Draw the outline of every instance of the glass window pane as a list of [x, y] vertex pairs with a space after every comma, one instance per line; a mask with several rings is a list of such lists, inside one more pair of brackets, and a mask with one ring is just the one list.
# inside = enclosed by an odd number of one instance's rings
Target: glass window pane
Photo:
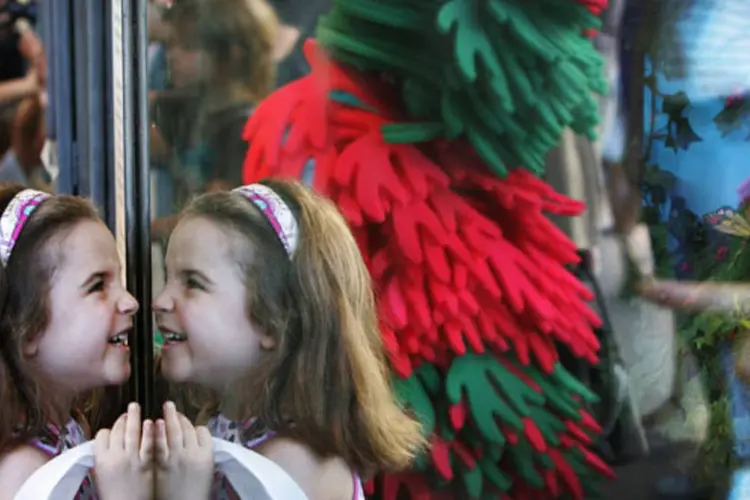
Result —
[[[435, 366], [439, 388], [420, 399], [436, 416], [434, 433], [450, 445], [455, 475], [446, 479], [435, 455], [418, 472], [436, 492], [446, 482], [465, 498], [499, 494], [543, 496], [555, 490], [556, 452], [534, 451], [533, 433], [551, 449], [562, 450], [555, 433], [572, 434], [575, 418], [552, 408], [556, 397], [568, 398], [576, 413], [587, 412], [602, 425], [604, 436], [581, 446], [608, 464], [619, 476], [602, 484], [602, 498], [647, 498], [653, 491], [678, 496], [705, 490], [726, 497], [734, 471], [744, 462], [745, 384], [748, 293], [722, 284], [750, 280], [750, 218], [747, 156], [750, 151], [748, 32], [750, 3], [740, 0], [634, 0], [446, 1], [382, 0], [376, 9], [361, 1], [225, 0], [153, 1], [149, 5], [149, 88], [155, 294], [165, 286], [164, 251], [180, 210], [193, 196], [274, 175], [293, 175], [332, 198], [354, 227], [367, 258], [383, 248], [384, 264], [398, 277], [419, 271], [427, 284], [390, 313], [409, 316], [394, 333], [402, 358], [390, 351], [394, 378], [405, 384], [406, 370], [397, 363]], [[525, 364], [535, 377], [549, 378], [555, 361], [597, 395], [598, 401], [585, 404], [566, 387], [540, 389], [547, 397], [536, 414], [516, 410], [525, 439], [506, 421], [499, 431], [508, 442], [524, 441], [511, 452], [491, 440], [494, 416], [471, 403], [472, 394], [501, 411], [513, 405], [475, 367], [467, 367], [464, 387], [470, 404], [457, 408], [445, 393], [451, 367], [459, 363], [472, 337], [487, 350], [477, 357], [505, 376], [514, 395], [531, 386], [495, 363]], [[414, 219], [414, 255], [396, 246], [406, 226], [394, 230], [394, 212], [401, 207]], [[603, 472], [565, 449], [562, 458], [589, 488]], [[468, 221], [493, 227], [472, 242]], [[444, 214], [458, 207], [473, 214], [457, 223]], [[387, 279], [375, 276], [378, 299], [386, 301]], [[464, 249], [471, 258], [462, 268], [452, 260]], [[414, 172], [433, 172], [435, 186]], [[552, 432], [546, 410], [563, 429]], [[378, 475], [375, 498], [388, 485]], [[483, 263], [501, 253], [496, 269]], [[596, 355], [583, 337], [601, 345]], [[550, 194], [552, 189], [586, 207]], [[429, 325], [417, 322], [419, 312], [429, 317]], [[317, 46], [304, 44], [317, 31]], [[506, 313], [513, 326], [498, 326]], [[469, 288], [471, 300], [456, 291]], [[479, 470], [466, 464], [479, 459]]]

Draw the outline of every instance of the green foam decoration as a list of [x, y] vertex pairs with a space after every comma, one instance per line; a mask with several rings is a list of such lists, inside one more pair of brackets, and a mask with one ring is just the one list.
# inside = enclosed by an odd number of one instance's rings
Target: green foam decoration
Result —
[[496, 460], [490, 457], [483, 457], [478, 461], [478, 465], [484, 475], [486, 480], [490, 483], [497, 489], [504, 492], [510, 490], [513, 483], [512, 479], [501, 470]]
[[551, 457], [547, 454], [542, 453], [537, 455], [537, 461], [542, 468], [546, 470], [553, 470], [556, 466], [554, 462]]
[[445, 417], [444, 418], [438, 413], [439, 423], [437, 426], [436, 434], [442, 439], [449, 442], [456, 439], [456, 433], [447, 422], [449, 418]]
[[534, 422], [547, 443], [549, 445], [556, 446], [560, 444], [559, 434], [566, 430], [566, 426], [561, 419], [542, 407], [536, 407], [538, 408], [533, 408], [530, 417]]
[[412, 468], [417, 471], [421, 471], [423, 472], [427, 470], [432, 464], [431, 459], [428, 453], [421, 453], [415, 457], [412, 463]]
[[461, 472], [461, 478], [464, 486], [470, 498], [478, 498], [482, 493], [484, 482], [482, 470], [479, 466], [476, 466], [472, 469], [466, 469]]
[[372, 0], [348, 0], [341, 2], [336, 2], [335, 6], [344, 11], [351, 16], [377, 23], [385, 26], [407, 28], [420, 24], [422, 20], [423, 16], [418, 9], [419, 6], [404, 1], [394, 2], [379, 0], [377, 4], [377, 8], [373, 8], [373, 4]]
[[563, 453], [574, 472], [580, 477], [592, 476], [592, 468], [586, 465], [585, 458], [582, 452], [576, 448], [572, 448]]
[[363, 102], [355, 96], [348, 92], [335, 89], [329, 92], [328, 97], [332, 101], [352, 107], [372, 112], [376, 114], [379, 114], [378, 110], [370, 106]]
[[521, 431], [523, 427], [522, 417], [529, 416], [531, 412], [531, 404], [543, 404], [544, 397], [535, 391], [510, 372], [491, 354], [468, 354], [454, 359], [446, 377], [446, 393], [449, 400], [454, 404], [458, 403], [465, 394], [470, 413], [478, 428], [485, 438], [499, 444], [505, 443], [505, 437], [495, 421], [495, 417], [511, 428]]
[[[504, 458], [510, 460], [512, 471], [523, 482], [534, 488], [544, 489], [543, 471], [554, 468], [554, 463], [546, 453], [536, 451], [521, 430], [516, 430], [518, 441], [511, 445], [502, 434], [502, 443], [487, 438], [486, 432], [475, 415], [468, 394], [464, 394], [466, 384], [474, 384], [479, 404], [491, 403], [494, 395], [499, 396], [506, 409], [518, 416], [518, 412], [506, 397], [502, 387], [508, 387], [505, 377], [524, 388], [521, 393], [530, 389], [492, 355], [473, 353], [456, 359], [446, 373], [433, 365], [423, 364], [416, 369], [408, 385], [400, 378], [402, 387], [397, 387], [398, 395], [409, 407], [428, 406], [433, 409], [434, 420], [433, 433], [448, 442], [459, 440], [477, 453], [477, 467], [470, 468], [451, 451], [450, 458], [455, 476], [450, 480], [441, 479], [436, 473], [430, 456], [425, 454], [417, 458], [413, 468], [432, 477], [436, 484], [463, 491], [461, 498], [481, 498], [512, 489], [512, 478], [508, 474], [508, 464], [499, 465]], [[529, 416], [536, 424], [549, 446], [557, 447], [560, 443], [558, 435], [566, 431], [565, 416], [552, 405], [544, 392], [524, 401], [529, 410]], [[551, 374], [543, 375], [535, 365], [523, 366], [509, 359], [526, 376], [545, 378], [549, 383], [545, 390], [553, 390], [563, 396], [567, 404], [579, 409], [582, 403], [572, 399], [572, 394], [589, 392], [567, 373], [556, 367]], [[563, 450], [564, 455], [578, 475], [586, 493], [594, 494], [601, 481], [599, 473], [586, 463], [584, 455], [578, 450]], [[450, 425], [449, 412], [451, 404], [456, 402], [456, 391], [467, 399], [471, 418], [461, 430], [455, 432]], [[497, 432], [502, 433], [497, 427], [495, 416], [487, 419]], [[487, 367], [499, 364], [502, 370]], [[423, 410], [414, 410], [419, 414], [430, 413]], [[489, 383], [491, 390], [481, 389]], [[496, 377], [502, 378], [503, 383], [498, 384]], [[419, 404], [410, 403], [422, 400]]]
[[424, 435], [429, 435], [434, 432], [436, 419], [434, 408], [427, 393], [416, 375], [410, 377], [405, 379], [401, 378], [396, 378], [393, 383], [396, 395], [399, 401], [407, 408], [412, 410], [422, 424]]
[[[600, 21], [583, 6], [568, 1], [544, 0], [537, 2], [518, 2], [510, 0], [488, 0], [484, 2], [470, 2], [463, 0], [387, 0], [376, 2], [364, 0], [334, 2], [334, 9], [319, 24], [318, 39], [336, 59], [366, 71], [386, 72], [403, 82], [402, 91], [407, 109], [413, 118], [443, 122], [445, 138], [451, 139], [464, 134], [494, 173], [503, 176], [511, 168], [521, 166], [537, 174], [543, 174], [547, 152], [555, 146], [566, 127], [593, 138], [598, 120], [598, 108], [594, 93], [606, 93], [602, 60], [582, 31], [598, 28]], [[423, 129], [409, 134], [387, 134], [389, 140], [418, 142], [432, 138]]]
[[383, 125], [381, 128], [384, 139], [387, 143], [394, 144], [410, 144], [424, 142], [439, 138], [444, 137], [445, 125], [439, 123], [404, 123]]
[[515, 466], [515, 470], [516, 474], [532, 487], [541, 488], [544, 486], [544, 479], [535, 466], [535, 456], [538, 455], [529, 443], [524, 439], [519, 439], [515, 445], [509, 448], [510, 456]]
[[468, 446], [472, 449], [482, 449], [486, 455], [494, 457], [498, 460], [502, 457], [506, 444], [501, 446], [502, 445], [493, 444], [488, 447], [483, 435], [471, 426], [466, 426], [460, 431], [459, 435], [460, 439]]
[[559, 363], [554, 368], [552, 374], [552, 378], [559, 383], [561, 387], [570, 392], [579, 396], [588, 403], [595, 403], [599, 401], [599, 397], [590, 389], [571, 374]]
[[580, 411], [583, 406], [581, 402], [575, 400], [573, 396], [578, 395], [586, 402], [596, 402], [598, 399], [595, 394], [580, 383], [573, 377], [568, 375], [560, 365], [557, 365], [552, 377], [542, 373], [537, 370], [524, 370], [524, 372], [533, 382], [539, 386], [545, 396], [549, 408], [553, 409], [564, 417], [576, 422], [580, 422], [581, 418]]
[[424, 363], [414, 370], [414, 373], [420, 381], [422, 385], [430, 395], [436, 395], [441, 393], [443, 389], [443, 383], [441, 375], [437, 368], [431, 364]]
[[479, 60], [486, 66], [490, 78], [499, 77], [504, 73], [498, 63], [498, 59], [492, 44], [481, 27], [479, 2], [467, 2], [463, 0], [448, 0], [437, 12], [437, 26], [439, 32], [447, 35], [455, 28], [455, 40], [454, 44], [455, 60], [462, 74], [468, 82], [475, 82], [478, 77], [477, 64]]

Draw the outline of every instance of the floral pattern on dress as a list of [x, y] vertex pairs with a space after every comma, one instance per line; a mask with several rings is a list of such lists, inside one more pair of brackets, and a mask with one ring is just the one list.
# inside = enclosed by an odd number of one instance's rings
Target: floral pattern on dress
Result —
[[[35, 447], [49, 456], [53, 458], [68, 450], [85, 442], [86, 438], [83, 429], [78, 421], [71, 419], [62, 429], [53, 425], [48, 425], [47, 432], [35, 439], [31, 440], [30, 445]], [[98, 496], [93, 481], [91, 474], [86, 476], [73, 500], [97, 500]]]
[[[254, 448], [276, 435], [273, 431], [264, 426], [257, 418], [252, 418], [243, 423], [233, 421], [220, 414], [209, 420], [207, 426], [213, 436], [237, 444], [241, 444], [250, 449]], [[231, 487], [226, 478], [221, 473], [217, 472], [214, 479], [211, 496], [211, 500], [241, 500]], [[354, 474], [354, 493], [353, 500], [365, 500], [363, 488], [358, 477]]]

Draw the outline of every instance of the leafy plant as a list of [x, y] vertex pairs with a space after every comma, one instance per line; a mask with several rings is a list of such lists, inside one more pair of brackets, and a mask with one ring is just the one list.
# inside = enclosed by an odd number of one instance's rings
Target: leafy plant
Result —
[[[733, 95], [726, 98], [723, 109], [714, 117], [714, 122], [722, 133], [722, 136], [726, 136], [736, 131], [749, 128], [750, 126], [750, 94], [743, 94], [741, 95]], [[750, 141], [750, 133], [745, 139]]]
[[669, 229], [668, 220], [663, 216], [669, 199], [669, 194], [677, 180], [673, 173], [662, 170], [655, 163], [645, 166], [642, 188], [644, 199], [644, 205], [642, 215], [642, 219], [649, 227], [656, 267], [655, 273], [658, 278], [674, 277], [674, 257], [669, 249]]
[[[731, 398], [728, 393], [724, 368], [720, 351], [730, 344], [735, 333], [740, 329], [748, 329], [748, 319], [731, 315], [712, 313], [684, 317], [678, 334], [697, 359], [708, 395], [710, 419], [707, 440], [702, 444], [699, 462], [693, 472], [696, 480], [702, 484], [715, 484], [718, 478], [727, 478], [727, 471], [732, 471], [737, 465], [738, 460], [732, 446], [734, 441], [730, 409]], [[702, 252], [702, 258], [695, 261], [695, 275], [696, 279], [732, 282], [750, 281], [750, 248], [745, 240], [738, 238], [728, 238], [718, 234], [715, 244], [710, 247], [713, 251]], [[726, 498], [726, 492], [724, 486], [715, 492], [715, 499]]]

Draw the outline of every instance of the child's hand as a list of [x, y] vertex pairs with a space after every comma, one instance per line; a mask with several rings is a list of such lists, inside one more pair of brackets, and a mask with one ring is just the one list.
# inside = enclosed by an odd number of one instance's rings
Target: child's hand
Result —
[[164, 406], [164, 420], [157, 420], [155, 449], [158, 499], [203, 500], [209, 497], [214, 473], [213, 454], [211, 436], [207, 428], [202, 426], [195, 428], [185, 416], [177, 412], [174, 403], [168, 401]]
[[95, 482], [100, 500], [129, 499], [146, 500], [152, 498], [153, 483], [154, 426], [152, 421], [146, 419], [141, 430], [141, 417], [139, 404], [131, 403], [128, 408], [128, 412], [118, 419], [111, 430], [103, 429], [98, 432], [95, 439]]

